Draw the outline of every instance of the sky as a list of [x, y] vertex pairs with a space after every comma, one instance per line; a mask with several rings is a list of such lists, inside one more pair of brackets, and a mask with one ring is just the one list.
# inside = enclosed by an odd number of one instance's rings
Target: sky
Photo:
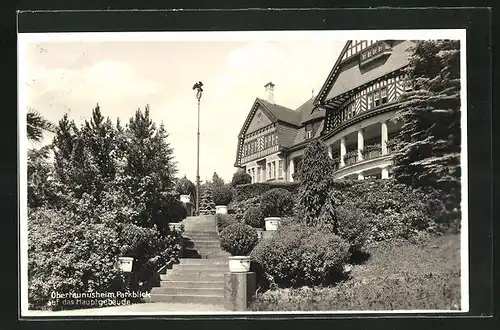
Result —
[[[196, 81], [202, 81], [204, 92], [201, 100], [200, 131], [200, 180], [210, 180], [215, 170], [227, 183], [236, 170], [234, 166], [238, 134], [256, 97], [266, 98], [264, 85], [269, 82], [275, 83], [275, 103], [294, 109], [317, 93], [331, 70], [346, 40], [338, 40], [315, 38], [286, 39], [246, 38], [223, 41], [199, 38], [182, 40], [182, 36], [173, 40], [82, 40], [34, 41], [27, 44], [25, 58], [26, 64], [24, 80], [26, 87], [26, 107], [35, 109], [47, 119], [55, 123], [66, 113], [79, 124], [89, 117], [93, 108], [99, 103], [103, 115], [125, 123], [137, 109], [149, 105], [152, 118], [158, 124], [163, 122], [169, 135], [168, 141], [174, 149], [179, 176], [186, 176], [194, 182], [196, 177], [196, 147], [197, 101], [192, 87]], [[47, 136], [42, 144], [51, 142], [51, 137]]]

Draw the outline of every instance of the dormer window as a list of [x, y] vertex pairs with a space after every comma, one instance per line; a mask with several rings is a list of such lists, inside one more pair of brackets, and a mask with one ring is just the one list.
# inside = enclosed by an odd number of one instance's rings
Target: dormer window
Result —
[[391, 46], [387, 43], [384, 41], [380, 41], [375, 43], [362, 52], [360, 58], [360, 65], [363, 65], [372, 61], [385, 55], [389, 55], [391, 52]]
[[312, 124], [306, 124], [305, 129], [305, 138], [307, 139], [311, 139], [313, 135], [313, 128]]

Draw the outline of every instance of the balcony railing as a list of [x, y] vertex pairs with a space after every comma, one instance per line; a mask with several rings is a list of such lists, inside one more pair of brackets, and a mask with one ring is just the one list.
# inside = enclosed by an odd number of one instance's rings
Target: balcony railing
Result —
[[373, 145], [369, 145], [365, 147], [362, 151], [363, 159], [370, 159], [380, 157], [382, 154], [381, 144], [373, 144]]
[[357, 150], [353, 150], [355, 151], [348, 152], [344, 157], [344, 161], [346, 167], [347, 166], [354, 164], [358, 162], [358, 157]]
[[332, 159], [333, 161], [334, 167], [334, 171], [338, 170], [340, 167], [340, 158], [336, 158]]

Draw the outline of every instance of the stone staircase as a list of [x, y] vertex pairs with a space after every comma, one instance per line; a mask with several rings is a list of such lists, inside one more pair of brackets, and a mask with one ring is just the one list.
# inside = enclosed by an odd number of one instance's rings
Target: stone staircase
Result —
[[164, 274], [160, 275], [160, 286], [152, 289], [150, 302], [192, 303], [224, 306], [224, 273], [228, 271], [228, 253], [220, 249], [220, 241], [216, 231], [215, 222], [215, 216], [207, 215], [205, 216], [189, 217], [184, 220], [184, 253], [179, 264], [176, 264]]

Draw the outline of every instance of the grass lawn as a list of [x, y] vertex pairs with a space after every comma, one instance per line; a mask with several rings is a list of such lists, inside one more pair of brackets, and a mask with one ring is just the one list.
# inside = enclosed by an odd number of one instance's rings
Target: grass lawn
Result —
[[460, 309], [460, 234], [450, 234], [423, 240], [417, 243], [411, 243], [406, 241], [390, 242], [383, 242], [367, 247], [370, 254], [369, 258], [365, 261], [352, 267], [350, 279], [331, 287], [325, 287], [290, 289], [278, 289], [258, 294], [252, 306], [253, 310], [289, 311], [298, 310], [385, 310], [432, 309], [447, 310]]

